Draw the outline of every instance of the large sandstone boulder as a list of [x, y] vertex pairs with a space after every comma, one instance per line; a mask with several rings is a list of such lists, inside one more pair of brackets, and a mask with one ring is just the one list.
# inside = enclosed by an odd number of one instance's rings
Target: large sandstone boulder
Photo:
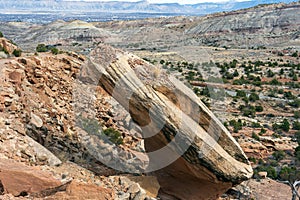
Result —
[[215, 199], [234, 185], [238, 184], [252, 176], [252, 169], [243, 151], [228, 131], [209, 109], [201, 102], [193, 92], [179, 81], [152, 65], [129, 53], [125, 53], [104, 45], [90, 52], [90, 59], [82, 69], [80, 80], [90, 84], [96, 84], [101, 86], [129, 112], [134, 122], [141, 126], [145, 140], [145, 145], [149, 159], [149, 163], [143, 172], [155, 174], [160, 184], [162, 192], [171, 196], [181, 199]]

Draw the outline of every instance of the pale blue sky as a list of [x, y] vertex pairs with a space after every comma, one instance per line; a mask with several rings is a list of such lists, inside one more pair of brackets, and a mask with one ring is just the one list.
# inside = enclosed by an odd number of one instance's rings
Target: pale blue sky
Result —
[[[153, 3], [172, 3], [176, 2], [182, 4], [193, 4], [207, 2], [227, 2], [231, 0], [148, 0], [148, 2]], [[118, 1], [131, 2], [136, 2], [140, 0], [116, 0]], [[83, 0], [86, 1], [114, 1], [112, 0]], [[246, 0], [234, 0], [237, 1], [248, 1]]]

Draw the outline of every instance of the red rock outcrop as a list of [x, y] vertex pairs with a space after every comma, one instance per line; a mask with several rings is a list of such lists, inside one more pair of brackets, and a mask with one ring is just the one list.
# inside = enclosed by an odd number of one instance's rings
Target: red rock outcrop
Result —
[[61, 182], [53, 177], [50, 173], [42, 171], [36, 168], [30, 167], [20, 163], [15, 162], [11, 160], [4, 159], [0, 159], [0, 180], [2, 184], [4, 189], [4, 193], [9, 193], [15, 196], [26, 196], [33, 193], [38, 193], [44, 190], [60, 186]]

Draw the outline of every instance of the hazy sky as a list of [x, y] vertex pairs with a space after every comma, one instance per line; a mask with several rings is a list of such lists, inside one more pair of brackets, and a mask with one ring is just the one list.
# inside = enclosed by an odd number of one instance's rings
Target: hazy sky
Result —
[[[193, 4], [207, 2], [227, 2], [231, 0], [148, 0], [148, 2], [153, 3], [172, 3], [176, 2], [182, 4]], [[132, 2], [136, 2], [140, 0], [116, 0], [119, 1]], [[87, 1], [113, 1], [111, 0], [84, 0]], [[237, 1], [248, 1], [246, 0], [234, 0]]]

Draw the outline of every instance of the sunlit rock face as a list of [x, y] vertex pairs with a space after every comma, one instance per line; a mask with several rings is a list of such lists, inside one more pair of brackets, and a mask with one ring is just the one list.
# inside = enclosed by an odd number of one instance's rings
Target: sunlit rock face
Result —
[[233, 138], [228, 131], [209, 109], [194, 95], [192, 91], [173, 77], [169, 76], [163, 71], [131, 54], [114, 49], [105, 45], [101, 45], [90, 53], [90, 63], [83, 68], [82, 78], [89, 76], [89, 80], [96, 83], [104, 89], [126, 109], [128, 110], [133, 120], [142, 127], [149, 164], [144, 170], [144, 172], [155, 174], [161, 184], [162, 192], [180, 199], [215, 199], [231, 187], [248, 179], [252, 176], [252, 169], [239, 145]]

